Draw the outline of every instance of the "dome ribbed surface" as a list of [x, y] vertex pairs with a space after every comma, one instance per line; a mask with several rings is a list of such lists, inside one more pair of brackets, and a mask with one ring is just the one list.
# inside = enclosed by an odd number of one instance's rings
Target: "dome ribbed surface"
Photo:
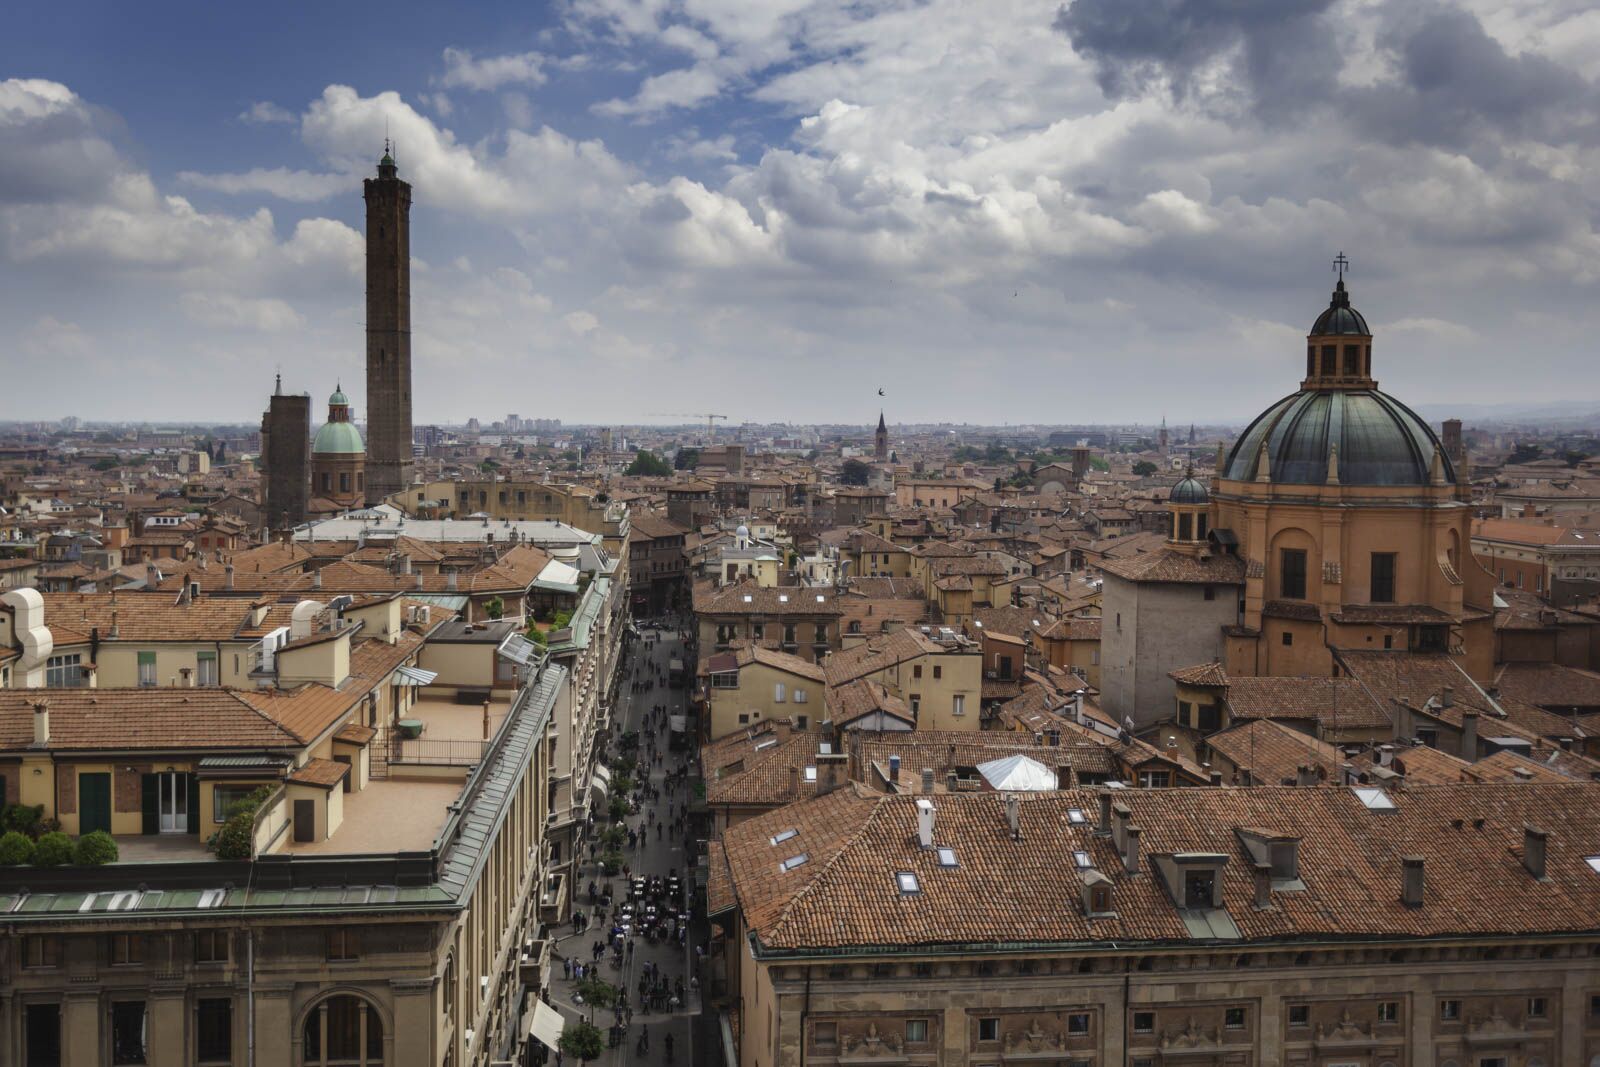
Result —
[[1345, 335], [1368, 336], [1371, 332], [1363, 316], [1350, 305], [1348, 292], [1341, 278], [1333, 292], [1329, 307], [1321, 313], [1311, 329], [1310, 335]]
[[1209, 502], [1209, 494], [1205, 486], [1193, 477], [1186, 477], [1174, 486], [1169, 497], [1169, 502], [1176, 504], [1205, 504]]
[[[1246, 482], [1256, 480], [1261, 450], [1267, 449], [1271, 482], [1287, 484], [1325, 484], [1331, 445], [1338, 444], [1338, 477], [1341, 484], [1376, 486], [1417, 486], [1429, 484], [1430, 466], [1438, 441], [1431, 428], [1402, 403], [1377, 390], [1354, 391], [1305, 391], [1294, 393], [1271, 406], [1250, 425], [1235, 444], [1225, 467], [1226, 479]], [[1447, 456], [1443, 459], [1446, 482], [1455, 483], [1455, 473]]]
[[355, 425], [349, 422], [328, 422], [320, 428], [314, 438], [312, 450], [314, 454], [360, 454], [365, 452], [363, 440]]

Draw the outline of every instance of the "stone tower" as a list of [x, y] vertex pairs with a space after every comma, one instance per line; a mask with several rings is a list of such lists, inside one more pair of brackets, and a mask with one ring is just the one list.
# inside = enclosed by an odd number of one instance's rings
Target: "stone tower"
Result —
[[889, 461], [889, 436], [883, 414], [880, 410], [880, 419], [875, 434], [875, 459], [880, 463]]
[[291, 528], [306, 521], [310, 480], [310, 439], [309, 426], [310, 398], [304, 394], [286, 395], [282, 393], [280, 375], [261, 425], [263, 502], [262, 525], [271, 531]]
[[411, 334], [409, 284], [409, 231], [410, 185], [397, 177], [397, 165], [387, 149], [378, 166], [378, 178], [364, 180], [366, 211], [367, 452], [365, 500], [370, 505], [410, 486], [413, 471], [411, 361]]

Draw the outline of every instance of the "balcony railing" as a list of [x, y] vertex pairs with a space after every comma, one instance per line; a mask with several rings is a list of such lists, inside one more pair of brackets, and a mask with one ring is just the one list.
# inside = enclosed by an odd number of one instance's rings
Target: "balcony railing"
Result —
[[404, 739], [392, 734], [388, 754], [388, 764], [472, 766], [482, 761], [490, 746], [489, 742], [477, 740], [439, 739]]

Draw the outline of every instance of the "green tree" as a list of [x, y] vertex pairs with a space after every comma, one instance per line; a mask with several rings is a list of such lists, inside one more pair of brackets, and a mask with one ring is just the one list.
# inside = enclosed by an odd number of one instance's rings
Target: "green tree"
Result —
[[1539, 445], [1525, 444], [1517, 444], [1507, 458], [1505, 463], [1512, 464], [1517, 464], [1530, 462], [1539, 459], [1544, 451]]
[[595, 1010], [610, 1007], [617, 1003], [621, 995], [620, 989], [597, 976], [591, 975], [576, 983], [575, 990], [582, 996], [592, 1022]]
[[496, 596], [485, 602], [484, 607], [485, 612], [489, 619], [493, 620], [497, 620], [501, 619], [504, 613], [504, 602], [501, 597]]
[[1135, 463], [1132, 468], [1133, 473], [1141, 477], [1148, 477], [1156, 474], [1159, 469], [1153, 462], [1141, 460]]
[[1091, 467], [1097, 471], [1108, 472], [1110, 468], [1108, 461], [1098, 456], [1091, 456], [1089, 460]]
[[666, 477], [671, 475], [673, 469], [658, 456], [647, 450], [641, 450], [623, 473], [629, 476]]
[[868, 465], [860, 460], [852, 458], [845, 461], [841, 467], [840, 480], [843, 485], [852, 486], [864, 486], [868, 484], [870, 473]]
[[698, 466], [702, 452], [696, 448], [680, 448], [674, 458], [674, 468], [678, 470], [693, 470]]
[[603, 1055], [605, 1048], [605, 1040], [602, 1031], [590, 1022], [580, 1021], [566, 1025], [558, 1044], [560, 1052], [584, 1064]]

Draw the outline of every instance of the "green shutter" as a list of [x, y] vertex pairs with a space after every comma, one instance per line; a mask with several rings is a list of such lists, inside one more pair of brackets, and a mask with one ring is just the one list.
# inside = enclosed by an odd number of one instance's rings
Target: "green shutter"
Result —
[[191, 774], [186, 776], [187, 782], [187, 815], [188, 821], [187, 832], [191, 834], [198, 834], [200, 829], [200, 792], [198, 776]]
[[160, 826], [159, 813], [159, 775], [146, 773], [141, 775], [141, 791], [142, 833], [146, 835], [154, 835], [159, 833]]

